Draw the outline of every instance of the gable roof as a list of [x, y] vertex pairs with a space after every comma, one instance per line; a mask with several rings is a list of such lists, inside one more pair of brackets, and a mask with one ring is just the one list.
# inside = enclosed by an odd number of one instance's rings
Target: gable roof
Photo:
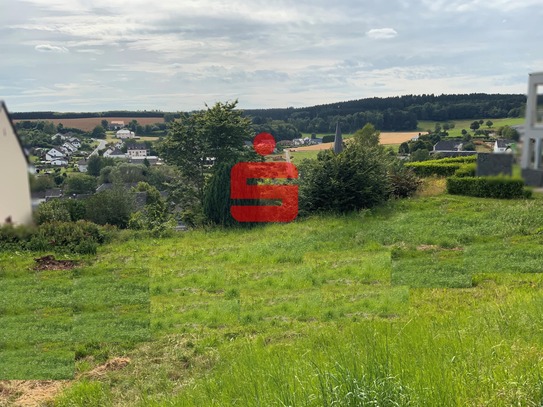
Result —
[[10, 114], [4, 101], [2, 99], [0, 102], [0, 110], [6, 114], [12, 130], [17, 140], [20, 147], [22, 153], [28, 165], [29, 163], [30, 165], [29, 158], [26, 152], [19, 136], [14, 126], [12, 118]]
[[462, 140], [449, 140], [445, 141], [440, 141], [434, 145], [434, 151], [458, 151], [460, 146], [463, 144]]
[[512, 144], [517, 143], [513, 140], [503, 139], [497, 139], [496, 142], [498, 148], [504, 148], [508, 147]]

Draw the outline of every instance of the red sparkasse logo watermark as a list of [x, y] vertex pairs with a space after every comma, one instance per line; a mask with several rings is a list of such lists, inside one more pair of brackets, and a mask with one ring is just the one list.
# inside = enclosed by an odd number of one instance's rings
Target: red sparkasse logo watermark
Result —
[[[250, 179], [298, 179], [298, 171], [295, 165], [287, 162], [243, 162], [235, 165], [231, 171], [231, 199], [242, 200], [280, 200], [282, 205], [232, 205], [230, 211], [234, 219], [240, 222], [289, 222], [295, 219], [298, 213], [298, 185], [250, 185], [246, 182]], [[271, 134], [263, 132], [257, 135], [253, 141], [253, 145], [257, 153], [263, 156], [271, 154], [275, 148], [275, 139]]]

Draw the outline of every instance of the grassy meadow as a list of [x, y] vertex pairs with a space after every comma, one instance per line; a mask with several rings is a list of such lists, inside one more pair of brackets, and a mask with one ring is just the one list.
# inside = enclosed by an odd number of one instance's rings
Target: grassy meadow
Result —
[[[462, 137], [461, 129], [464, 129], [471, 133], [470, 125], [475, 119], [471, 120], [452, 120], [448, 122], [455, 123], [455, 128], [448, 130], [449, 137]], [[512, 118], [494, 119], [490, 119], [494, 123], [490, 129], [498, 129], [499, 127], [508, 126], [523, 125], [525, 121], [524, 117], [520, 118]], [[418, 121], [418, 131], [425, 132], [429, 130], [433, 131], [437, 122], [431, 121]], [[481, 125], [480, 129], [488, 129], [486, 122], [489, 120], [488, 118], [482, 118], [485, 122]], [[440, 122], [438, 123], [442, 124], [445, 122]]]
[[[441, 192], [440, 181], [430, 182], [419, 198], [395, 202], [379, 209], [342, 216], [320, 215], [286, 224], [265, 225], [251, 229], [190, 231], [165, 240], [125, 234], [118, 241], [101, 248], [97, 257], [81, 257], [79, 266], [71, 271], [33, 272], [33, 258], [42, 254], [8, 253], [0, 254], [0, 285], [5, 296], [0, 301], [2, 328], [0, 370], [11, 367], [13, 377], [34, 371], [17, 365], [17, 361], [42, 369], [35, 377], [43, 379], [48, 367], [51, 379], [73, 377], [51, 405], [60, 406], [465, 406], [541, 406], [543, 402], [543, 199], [504, 201], [451, 196]], [[121, 358], [131, 362], [119, 369], [111, 361]], [[6, 400], [15, 401], [18, 395], [11, 394]]]

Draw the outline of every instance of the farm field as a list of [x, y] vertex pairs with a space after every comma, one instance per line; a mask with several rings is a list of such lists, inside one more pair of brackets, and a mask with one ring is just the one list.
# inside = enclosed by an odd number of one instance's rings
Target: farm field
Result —
[[[31, 269], [37, 253], [0, 253], [0, 280], [11, 289], [10, 305], [21, 286], [11, 280], [18, 278], [43, 284], [57, 296], [41, 297], [19, 307], [48, 309], [67, 294], [70, 280], [79, 299], [89, 302], [89, 307], [120, 301], [146, 304], [142, 283], [148, 284], [151, 339], [135, 338], [129, 342], [99, 337], [76, 340], [69, 351], [75, 352], [75, 378], [62, 382], [62, 388], [51, 392], [57, 406], [295, 406], [370, 405], [427, 406], [539, 406], [543, 401], [543, 262], [543, 199], [536, 194], [536, 199], [503, 201], [452, 196], [441, 193], [438, 180], [430, 180], [419, 198], [394, 202], [380, 209], [341, 216], [320, 215], [281, 225], [266, 225], [249, 229], [191, 231], [164, 240], [123, 233], [120, 240], [101, 248], [96, 258], [82, 257], [80, 265], [71, 272], [40, 274]], [[0, 406], [24, 396], [14, 382], [0, 382]], [[124, 326], [138, 333], [136, 319]], [[67, 353], [51, 353], [58, 364]], [[122, 285], [120, 278], [132, 278], [133, 284]], [[88, 318], [89, 326], [99, 323], [99, 319]], [[67, 314], [57, 310], [61, 324]]]
[[[333, 148], [333, 143], [323, 143], [321, 144], [304, 147], [297, 147], [291, 148], [291, 158], [293, 163], [299, 163], [304, 159], [311, 159], [316, 158], [319, 151]], [[399, 133], [389, 132], [380, 132], [380, 144], [385, 145], [390, 145], [397, 151], [399, 144], [405, 141], [408, 141], [419, 134], [419, 132], [403, 132]], [[343, 141], [348, 142], [349, 138], [347, 138]]]
[[[144, 125], [164, 122], [163, 117], [94, 117], [90, 118], [64, 119], [44, 119], [52, 122], [56, 125], [62, 123], [64, 127], [77, 128], [86, 131], [92, 131], [97, 125], [101, 125], [101, 121], [105, 119], [109, 122], [114, 121], [124, 121], [126, 125], [132, 120], [137, 120], [140, 125]], [[23, 120], [14, 120], [14, 122], [19, 122]]]

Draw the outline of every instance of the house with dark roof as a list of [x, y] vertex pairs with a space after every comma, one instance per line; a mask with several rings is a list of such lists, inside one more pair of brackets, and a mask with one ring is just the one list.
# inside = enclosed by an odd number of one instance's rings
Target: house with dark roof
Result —
[[435, 153], [439, 152], [443, 152], [462, 151], [463, 144], [463, 140], [442, 140], [435, 144], [433, 148], [433, 152]]
[[512, 140], [504, 139], [499, 139], [495, 141], [493, 151], [495, 153], [513, 153], [512, 147], [516, 144], [516, 141]]
[[26, 153], [17, 134], [11, 118], [4, 102], [0, 100], [0, 184], [2, 192], [0, 199], [0, 225], [5, 223], [24, 224], [30, 224], [32, 221], [32, 210], [30, 190], [28, 173], [29, 167], [29, 161]]
[[429, 151], [431, 155], [438, 154], [442, 157], [468, 156], [478, 154], [474, 151], [463, 151], [463, 140], [442, 140], [435, 144], [432, 151]]

